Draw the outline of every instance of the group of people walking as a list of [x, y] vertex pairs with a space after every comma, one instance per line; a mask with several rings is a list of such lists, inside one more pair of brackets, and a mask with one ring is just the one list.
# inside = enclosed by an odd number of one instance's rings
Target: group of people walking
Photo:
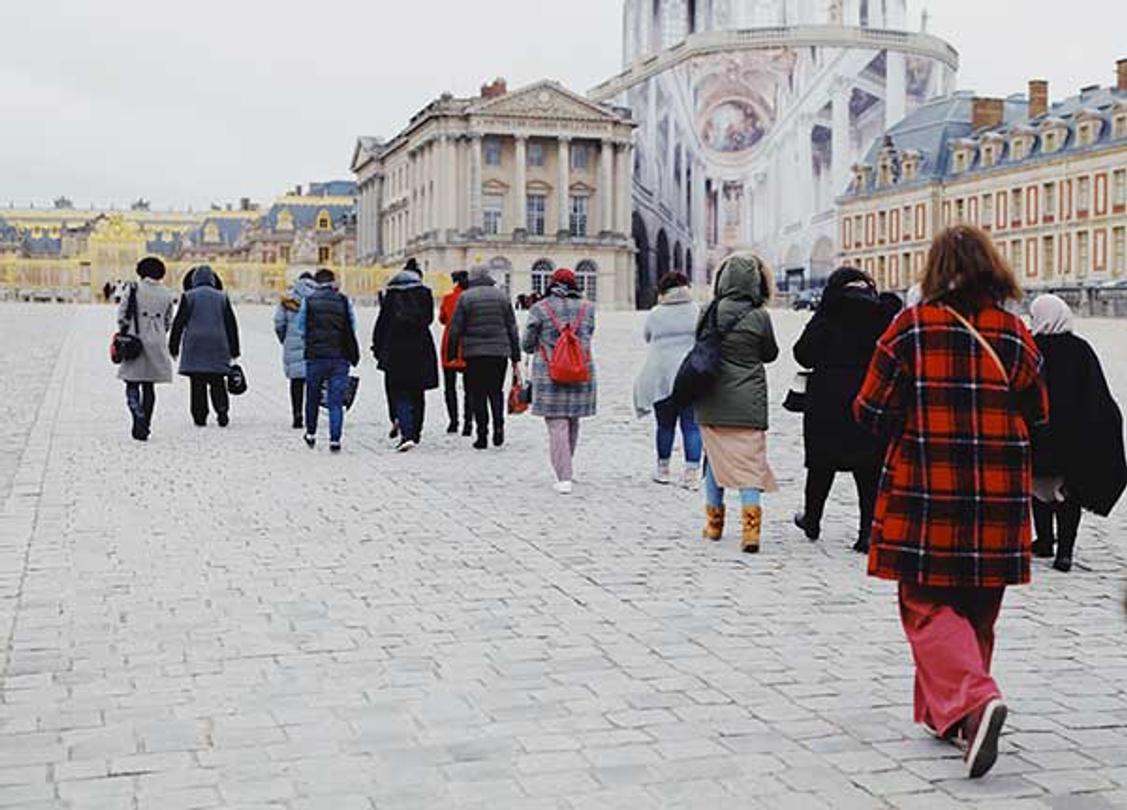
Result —
[[[915, 720], [964, 750], [970, 777], [983, 776], [994, 764], [1007, 709], [991, 671], [996, 622], [1007, 587], [1030, 582], [1032, 555], [1053, 557], [1055, 569], [1070, 571], [1082, 509], [1107, 516], [1127, 487], [1122, 419], [1093, 350], [1075, 334], [1068, 305], [1054, 295], [1039, 296], [1030, 306], [1032, 331], [1016, 312], [1023, 291], [984, 231], [958, 225], [935, 237], [913, 306], [879, 292], [872, 278], [856, 267], [836, 270], [792, 354], [808, 375], [802, 402], [806, 475], [804, 505], [793, 521], [811, 542], [820, 539], [826, 502], [836, 473], [849, 472], [856, 484], [860, 518], [854, 549], [868, 554], [868, 574], [897, 582], [900, 618], [916, 664]], [[431, 334], [435, 300], [411, 261], [385, 288], [372, 339], [399, 451], [409, 451], [421, 441], [426, 391], [437, 388], [442, 366], [449, 433], [472, 437], [477, 450], [504, 446], [506, 409], [531, 398], [531, 411], [545, 420], [556, 492], [570, 494], [581, 420], [597, 413], [597, 383], [592, 347], [597, 317], [571, 270], [557, 270], [520, 331], [512, 304], [484, 266], [453, 274], [454, 290], [443, 298], [438, 317], [445, 328], [438, 353]], [[726, 491], [739, 491], [742, 550], [761, 551], [764, 495], [779, 489], [768, 458], [770, 395], [765, 367], [781, 355], [769, 311], [774, 286], [769, 267], [755, 254], [738, 253], [723, 261], [714, 276], [712, 301], [702, 313], [679, 272], [661, 278], [659, 302], [645, 322], [647, 356], [633, 388], [635, 412], [654, 419], [655, 483], [704, 490], [705, 539], [718, 542], [726, 529]], [[155, 399], [152, 384], [171, 381], [171, 358], [180, 355], [180, 373], [191, 378], [193, 419], [206, 425], [208, 394], [220, 425], [228, 425], [228, 400], [222, 382], [239, 349], [237, 321], [217, 276], [206, 266], [190, 271], [177, 313], [159, 259], [138, 264], [140, 280], [118, 306], [119, 328], [136, 328], [145, 349], [121, 368], [136, 439], [148, 438]], [[359, 363], [355, 311], [327, 269], [299, 278], [277, 308], [275, 326], [289, 383], [294, 424], [315, 447], [318, 406], [328, 406], [331, 450], [339, 450], [349, 369]], [[678, 430], [683, 441], [684, 469], [675, 476], [671, 460]], [[529, 381], [524, 380], [522, 354], [531, 356]], [[685, 376], [689, 363], [708, 373]]]

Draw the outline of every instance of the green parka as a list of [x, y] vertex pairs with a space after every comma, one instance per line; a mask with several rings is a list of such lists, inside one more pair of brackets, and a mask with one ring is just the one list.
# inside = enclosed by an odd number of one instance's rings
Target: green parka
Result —
[[765, 365], [777, 359], [779, 352], [770, 316], [765, 306], [769, 293], [769, 286], [759, 261], [753, 257], [737, 255], [723, 264], [715, 282], [715, 297], [718, 302], [718, 324], [723, 330], [735, 325], [724, 339], [721, 350], [722, 358], [718, 383], [696, 403], [696, 417], [699, 424], [715, 427], [738, 427], [768, 430], [768, 390]]

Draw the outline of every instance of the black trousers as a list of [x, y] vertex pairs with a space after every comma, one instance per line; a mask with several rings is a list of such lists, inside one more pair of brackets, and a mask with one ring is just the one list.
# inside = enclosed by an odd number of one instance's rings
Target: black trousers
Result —
[[290, 379], [290, 394], [292, 414], [295, 421], [304, 418], [304, 396], [306, 381], [304, 378]]
[[[457, 384], [458, 379], [461, 374], [456, 370], [444, 368], [444, 393], [445, 403], [450, 423], [456, 425], [459, 421], [459, 414]], [[468, 423], [472, 418], [471, 407], [471, 400], [468, 383], [463, 379], [463, 411], [465, 419]]]
[[211, 404], [216, 414], [226, 414], [229, 409], [229, 398], [226, 386], [226, 374], [190, 374], [189, 378], [190, 382], [190, 408], [193, 419], [198, 426], [206, 424], [209, 412], [208, 405], [208, 397], [210, 393]]
[[[808, 468], [805, 489], [805, 518], [808, 525], [819, 526], [823, 517], [825, 505], [831, 490], [836, 474], [834, 468]], [[868, 468], [854, 469], [852, 473], [857, 491], [860, 511], [859, 530], [859, 537], [868, 537], [871, 533], [882, 465], [878, 465]]]
[[1079, 504], [1069, 500], [1053, 503], [1045, 503], [1033, 498], [1033, 512], [1036, 540], [1048, 546], [1056, 545], [1059, 552], [1063, 552], [1070, 556], [1074, 548], [1082, 516], [1082, 509]]
[[474, 416], [478, 437], [487, 436], [491, 413], [494, 433], [504, 431], [505, 399], [503, 390], [508, 362], [508, 357], [473, 357], [466, 359], [465, 382]]

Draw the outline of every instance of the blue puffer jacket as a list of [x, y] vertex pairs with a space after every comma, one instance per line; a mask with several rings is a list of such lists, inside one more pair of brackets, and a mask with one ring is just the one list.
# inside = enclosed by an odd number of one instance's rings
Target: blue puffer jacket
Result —
[[298, 331], [296, 323], [301, 304], [318, 287], [312, 279], [302, 279], [298, 278], [292, 289], [283, 296], [275, 312], [274, 323], [275, 332], [283, 347], [283, 362], [285, 375], [289, 379], [305, 379], [306, 373], [304, 341]]

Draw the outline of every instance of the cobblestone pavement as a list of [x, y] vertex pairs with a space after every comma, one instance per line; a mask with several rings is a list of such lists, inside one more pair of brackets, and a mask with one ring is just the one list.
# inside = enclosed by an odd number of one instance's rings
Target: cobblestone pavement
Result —
[[[462, 808], [768, 808], [1127, 807], [1127, 651], [1123, 605], [1126, 513], [1084, 523], [1075, 573], [1065, 577], [1038, 563], [1033, 587], [1011, 590], [1002, 618], [996, 671], [1013, 711], [998, 768], [984, 781], [968, 783], [954, 751], [925, 737], [911, 722], [911, 660], [899, 627], [893, 586], [865, 578], [862, 560], [849, 551], [856, 516], [847, 479], [837, 485], [822, 542], [810, 545], [788, 523], [801, 495], [799, 418], [776, 411], [770, 448], [784, 491], [769, 498], [764, 553], [741, 557], [734, 536], [715, 546], [699, 541], [700, 496], [650, 484], [651, 426], [632, 417], [628, 391], [641, 357], [639, 316], [604, 313], [597, 344], [602, 386], [600, 416], [584, 425], [576, 493], [568, 500], [551, 493], [544, 426], [527, 416], [511, 420], [508, 447], [480, 454], [445, 434], [437, 391], [422, 448], [402, 457], [389, 448], [381, 387], [369, 362], [342, 456], [308, 451], [288, 425], [286, 390], [266, 308], [241, 308], [250, 393], [235, 401], [230, 429], [191, 426], [184, 381], [160, 388], [154, 437], [146, 446], [129, 441], [122, 389], [106, 359], [110, 310], [8, 306], [0, 309], [0, 366], [6, 386], [0, 432], [0, 631], [7, 635], [0, 709], [0, 805], [24, 808]], [[1082, 325], [1111, 366], [1120, 401], [1127, 401], [1126, 323], [1087, 322]], [[787, 358], [772, 368], [773, 400], [779, 403], [794, 367]], [[780, 312], [776, 321], [784, 347], [793, 343], [803, 318]]]

